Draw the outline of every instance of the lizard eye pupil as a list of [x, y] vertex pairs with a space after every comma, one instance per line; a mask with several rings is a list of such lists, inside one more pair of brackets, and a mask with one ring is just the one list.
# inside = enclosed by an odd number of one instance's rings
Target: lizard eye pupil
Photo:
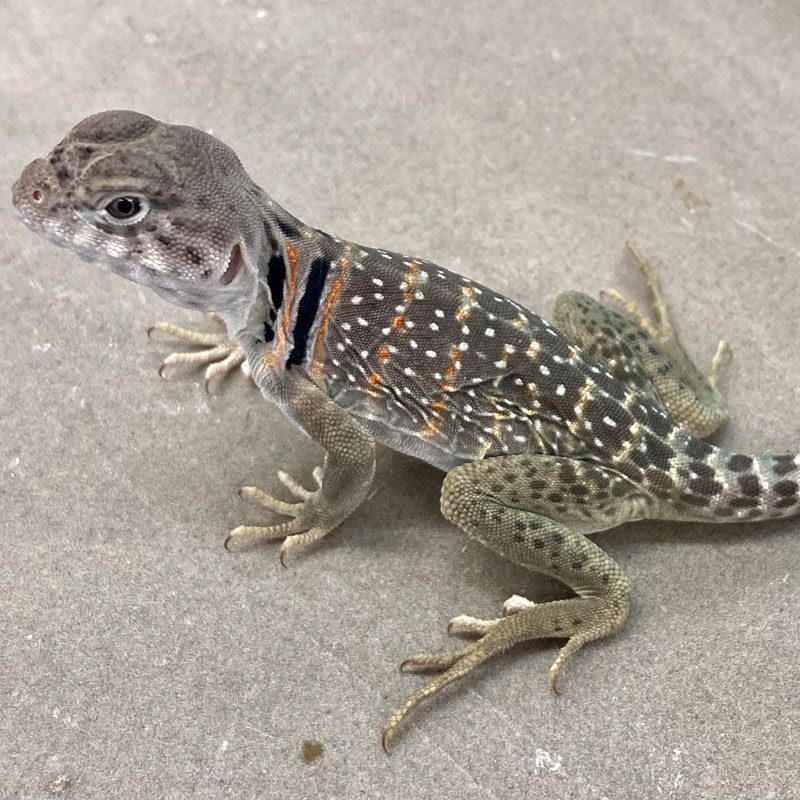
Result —
[[106, 210], [110, 216], [116, 219], [125, 220], [133, 218], [141, 211], [142, 205], [139, 198], [131, 197], [120, 197], [113, 200], [106, 206]]

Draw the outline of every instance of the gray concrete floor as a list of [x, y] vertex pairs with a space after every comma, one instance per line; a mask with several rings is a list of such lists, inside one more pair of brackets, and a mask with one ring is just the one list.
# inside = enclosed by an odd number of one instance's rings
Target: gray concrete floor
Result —
[[[198, 318], [44, 244], [12, 219], [9, 186], [29, 159], [42, 155], [81, 117], [103, 108], [130, 108], [211, 130], [236, 149], [253, 176], [281, 203], [310, 223], [358, 241], [426, 256], [489, 283], [544, 313], [561, 289], [617, 287], [641, 299], [642, 288], [622, 246], [629, 236], [658, 264], [686, 345], [705, 364], [719, 336], [729, 338], [736, 356], [724, 383], [734, 419], [718, 441], [747, 451], [785, 451], [800, 447], [800, 218], [798, 214], [800, 15], [795, 4], [728, 1], [583, 3], [391, 2], [66, 2], [8, 0], [0, 5], [0, 187], [0, 527], [0, 797], [5, 798], [556, 798], [797, 798], [800, 774], [798, 521], [738, 528], [641, 523], [597, 537], [628, 570], [636, 586], [631, 620], [617, 636], [587, 648], [567, 666], [559, 698], [547, 689], [552, 647], [526, 648], [493, 662], [417, 716], [387, 759], [378, 746], [381, 723], [419, 679], [398, 675], [397, 663], [417, 650], [449, 647], [444, 625], [457, 612], [491, 616], [513, 591], [538, 599], [559, 596], [561, 587], [497, 559], [438, 516], [438, 472], [383, 449], [373, 497], [320, 547], [281, 570], [274, 547], [228, 555], [222, 538], [238, 522], [267, 519], [236, 496], [241, 483], [277, 490], [276, 468], [289, 467], [306, 478], [321, 456], [238, 376], [207, 398], [195, 373], [160, 381], [155, 371], [168, 346], [145, 339], [145, 326], [159, 318], [197, 324]], [[310, 765], [301, 758], [304, 739], [322, 743], [324, 754]]]

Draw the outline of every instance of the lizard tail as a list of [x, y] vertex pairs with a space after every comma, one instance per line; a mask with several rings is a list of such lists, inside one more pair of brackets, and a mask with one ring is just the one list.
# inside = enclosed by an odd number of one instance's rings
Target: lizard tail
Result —
[[790, 517], [800, 514], [800, 454], [760, 455], [736, 453], [715, 447], [693, 436], [686, 431], [679, 431], [672, 441], [678, 456], [672, 462], [669, 473], [674, 481], [674, 499], [693, 508], [701, 518], [722, 521], [742, 521]]

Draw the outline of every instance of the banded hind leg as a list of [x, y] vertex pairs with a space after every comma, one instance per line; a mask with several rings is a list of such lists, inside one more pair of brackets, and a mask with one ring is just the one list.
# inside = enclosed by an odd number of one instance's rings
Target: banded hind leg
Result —
[[500, 620], [485, 620], [459, 616], [450, 622], [449, 633], [481, 636], [478, 640], [452, 652], [419, 654], [402, 663], [402, 672], [437, 672], [441, 673], [409, 696], [384, 725], [382, 741], [386, 750], [400, 723], [424, 701], [438, 694], [445, 686], [468, 675], [477, 665], [523, 641], [540, 638], [567, 638], [550, 670], [551, 687], [557, 692], [558, 674], [565, 661], [584, 644], [619, 630], [628, 615], [629, 583], [621, 567], [584, 534], [648, 516], [653, 500], [623, 476], [598, 465], [560, 457], [537, 455], [518, 455], [492, 458], [459, 466], [447, 473], [442, 489], [441, 506], [443, 514], [469, 535], [515, 563], [555, 577], [576, 591], [576, 598], [538, 604], [517, 601]]
[[672, 324], [667, 303], [654, 270], [629, 242], [628, 249], [635, 258], [650, 291], [655, 319], [654, 323], [634, 304], [626, 300], [614, 289], [603, 294], [627, 313], [627, 318], [600, 302], [580, 292], [567, 292], [560, 295], [555, 302], [555, 325], [618, 378], [639, 392], [659, 402], [671, 416], [697, 436], [707, 436], [725, 423], [729, 415], [717, 385], [719, 372], [723, 362], [731, 353], [726, 341], [720, 341], [707, 378], [701, 373], [684, 349]]

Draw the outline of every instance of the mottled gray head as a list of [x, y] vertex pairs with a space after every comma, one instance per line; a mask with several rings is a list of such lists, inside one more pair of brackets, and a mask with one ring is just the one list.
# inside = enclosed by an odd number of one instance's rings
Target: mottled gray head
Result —
[[148, 285], [167, 300], [190, 308], [227, 312], [241, 311], [253, 300], [257, 283], [257, 264], [263, 236], [259, 211], [260, 190], [250, 180], [232, 149], [210, 135], [190, 127], [165, 124], [133, 111], [111, 111], [92, 115], [75, 126], [47, 158], [35, 160], [27, 166], [11, 191], [14, 208], [26, 225], [46, 239], [135, 282]]

